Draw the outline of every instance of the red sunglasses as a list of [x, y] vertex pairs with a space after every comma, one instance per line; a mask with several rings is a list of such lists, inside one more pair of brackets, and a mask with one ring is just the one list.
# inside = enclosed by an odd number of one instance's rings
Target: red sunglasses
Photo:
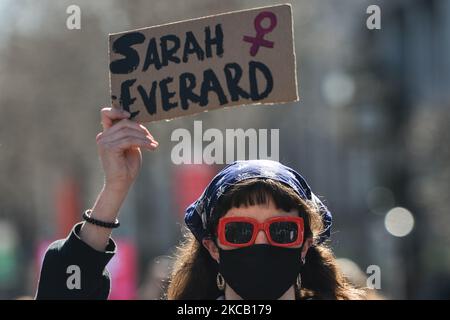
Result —
[[304, 220], [300, 217], [290, 217], [285, 216], [270, 218], [261, 223], [255, 219], [247, 217], [224, 217], [219, 220], [217, 235], [221, 244], [226, 246], [235, 247], [244, 247], [253, 245], [260, 230], [264, 230], [269, 243], [274, 246], [285, 247], [292, 247], [297, 246], [303, 243], [304, 231]]

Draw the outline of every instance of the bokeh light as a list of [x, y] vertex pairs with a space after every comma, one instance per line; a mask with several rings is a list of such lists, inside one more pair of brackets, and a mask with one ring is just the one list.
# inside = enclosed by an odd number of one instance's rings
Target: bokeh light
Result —
[[411, 212], [405, 208], [399, 207], [395, 207], [388, 212], [385, 217], [385, 227], [388, 232], [392, 235], [396, 237], [404, 237], [408, 235], [412, 230], [414, 226], [414, 218]]
[[343, 107], [351, 102], [354, 96], [355, 92], [355, 84], [353, 78], [349, 75], [343, 72], [333, 72], [326, 75], [322, 85], [322, 93], [326, 102], [332, 107], [338, 108], [339, 107]]

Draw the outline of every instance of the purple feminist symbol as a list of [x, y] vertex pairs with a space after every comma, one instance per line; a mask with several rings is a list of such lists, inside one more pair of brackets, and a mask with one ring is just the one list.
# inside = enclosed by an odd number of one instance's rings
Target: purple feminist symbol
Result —
[[[251, 56], [255, 56], [258, 51], [260, 46], [271, 48], [274, 46], [274, 41], [269, 41], [264, 39], [264, 35], [271, 32], [275, 28], [277, 24], [277, 19], [275, 14], [271, 12], [267, 11], [263, 11], [257, 15], [254, 21], [254, 25], [256, 32], [256, 36], [254, 37], [248, 36], [244, 36], [243, 39], [244, 41], [252, 43], [250, 50]], [[270, 22], [269, 26], [265, 29], [261, 24], [263, 19], [269, 18]]]

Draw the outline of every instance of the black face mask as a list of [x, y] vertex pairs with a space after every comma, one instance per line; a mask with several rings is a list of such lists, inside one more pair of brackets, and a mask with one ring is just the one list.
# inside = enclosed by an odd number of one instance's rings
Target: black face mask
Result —
[[295, 283], [302, 266], [301, 257], [301, 248], [288, 248], [280, 247], [264, 244], [258, 244], [238, 249], [226, 250], [219, 248], [219, 270], [228, 285], [241, 297], [246, 300], [274, 300], [279, 298]]

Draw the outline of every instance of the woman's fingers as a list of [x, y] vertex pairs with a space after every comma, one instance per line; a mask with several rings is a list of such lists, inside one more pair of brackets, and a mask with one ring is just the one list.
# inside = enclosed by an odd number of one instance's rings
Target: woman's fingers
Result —
[[121, 129], [113, 132], [109, 131], [105, 132], [97, 137], [97, 142], [100, 147], [107, 149], [116, 146], [119, 141], [123, 141], [127, 139], [127, 138], [132, 139], [137, 139], [141, 142], [139, 146], [141, 146], [149, 149], [153, 149], [158, 146], [158, 142], [154, 140], [151, 136], [145, 133], [145, 131], [136, 129], [135, 127], [122, 127]]
[[134, 137], [144, 139], [149, 141], [150, 142], [155, 142], [144, 132], [140, 131], [133, 128], [124, 128], [120, 130], [119, 131], [104, 133], [100, 139], [99, 138], [99, 142], [108, 143], [125, 138], [126, 137]]
[[102, 124], [105, 130], [98, 134], [96, 139], [98, 141], [102, 140], [108, 142], [115, 140], [121, 139], [128, 134], [138, 137], [151, 140], [151, 143], [157, 146], [159, 144], [154, 138], [145, 126], [135, 122], [128, 119], [129, 113], [125, 111], [120, 110], [113, 108], [104, 108], [101, 110]]
[[157, 144], [156, 144], [148, 139], [132, 136], [125, 136], [120, 139], [108, 142], [103, 143], [103, 147], [108, 150], [121, 152], [135, 147], [140, 147], [149, 149], [153, 150], [157, 148]]
[[142, 125], [127, 119], [122, 119], [116, 123], [111, 127], [105, 130], [104, 133], [112, 133], [123, 129], [124, 128], [129, 128], [144, 132], [145, 134], [150, 135], [150, 133], [146, 127]]
[[114, 122], [115, 121], [129, 118], [130, 114], [127, 111], [121, 110], [115, 108], [107, 107], [106, 107], [101, 109], [101, 122], [104, 130], [105, 130], [113, 126]]

